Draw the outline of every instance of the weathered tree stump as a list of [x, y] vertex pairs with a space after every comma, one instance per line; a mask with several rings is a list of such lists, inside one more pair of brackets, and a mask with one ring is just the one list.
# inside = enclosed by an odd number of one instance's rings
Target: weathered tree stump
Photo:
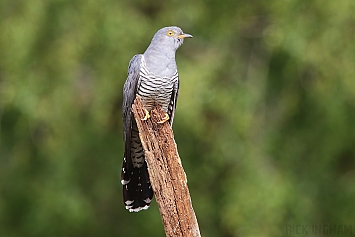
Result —
[[145, 115], [143, 104], [139, 96], [137, 96], [132, 107], [134, 115], [138, 128], [140, 137], [145, 153], [145, 158], [147, 163], [150, 180], [159, 208], [166, 235], [170, 237], [183, 236], [191, 236], [196, 237], [201, 236], [198, 224], [192, 205], [187, 183], [186, 175], [183, 169], [174, 138], [172, 130], [168, 122], [161, 124], [156, 122], [161, 121], [165, 114], [157, 105], [150, 113], [151, 117], [145, 121], [141, 120]]

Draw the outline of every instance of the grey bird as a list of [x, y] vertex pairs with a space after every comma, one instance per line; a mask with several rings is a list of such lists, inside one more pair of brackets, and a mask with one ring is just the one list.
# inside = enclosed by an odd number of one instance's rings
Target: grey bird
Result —
[[123, 102], [122, 111], [124, 127], [124, 135], [125, 147], [121, 178], [121, 182], [123, 186], [123, 199], [125, 207], [131, 212], [137, 212], [144, 209], [148, 209], [153, 197], [153, 191], [150, 183], [147, 166], [137, 127], [132, 110], [132, 105], [137, 94], [141, 97], [146, 113], [144, 120], [149, 119], [149, 113], [153, 108], [155, 104], [160, 105], [166, 116], [160, 123], [168, 122], [172, 126], [176, 107], [179, 85], [179, 80], [177, 67], [175, 59], [176, 50], [183, 44], [185, 38], [191, 38], [192, 36], [183, 32], [179, 27], [172, 26], [160, 29], [154, 36], [149, 46], [144, 53], [135, 55], [130, 61], [128, 69], [128, 76], [123, 89]]

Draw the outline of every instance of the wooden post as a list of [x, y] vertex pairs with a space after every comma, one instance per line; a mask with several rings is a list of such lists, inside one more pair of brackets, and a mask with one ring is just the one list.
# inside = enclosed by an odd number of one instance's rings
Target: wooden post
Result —
[[134, 115], [138, 128], [140, 137], [145, 153], [145, 158], [147, 163], [150, 180], [159, 208], [165, 231], [166, 236], [173, 237], [179, 236], [188, 237], [201, 237], [198, 224], [192, 205], [187, 183], [186, 175], [183, 169], [174, 138], [172, 130], [168, 122], [161, 124], [156, 123], [162, 120], [164, 113], [160, 107], [156, 107], [150, 112], [151, 118], [145, 121], [141, 120], [145, 115], [143, 104], [139, 96], [137, 96], [132, 107]]

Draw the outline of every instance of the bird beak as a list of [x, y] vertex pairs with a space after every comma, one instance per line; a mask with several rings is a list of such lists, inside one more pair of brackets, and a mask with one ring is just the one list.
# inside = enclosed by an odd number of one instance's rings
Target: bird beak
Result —
[[177, 37], [182, 39], [185, 38], [192, 38], [193, 36], [189, 34], [184, 33], [182, 34]]

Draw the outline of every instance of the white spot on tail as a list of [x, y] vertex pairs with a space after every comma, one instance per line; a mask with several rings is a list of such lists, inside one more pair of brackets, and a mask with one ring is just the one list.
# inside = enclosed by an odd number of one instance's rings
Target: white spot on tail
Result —
[[123, 185], [125, 185], [129, 183], [130, 181], [129, 179], [128, 181], [123, 179], [121, 181], [122, 186]]
[[131, 212], [138, 212], [142, 210], [147, 210], [149, 207], [149, 205], [145, 205], [144, 207], [139, 207], [132, 209], [130, 208], [133, 206], [126, 206], [126, 210], [127, 209]]
[[135, 200], [128, 200], [125, 202], [126, 206], [130, 206], [134, 201]]
[[148, 198], [143, 200], [144, 202], [149, 204], [150, 203], [152, 199]]

